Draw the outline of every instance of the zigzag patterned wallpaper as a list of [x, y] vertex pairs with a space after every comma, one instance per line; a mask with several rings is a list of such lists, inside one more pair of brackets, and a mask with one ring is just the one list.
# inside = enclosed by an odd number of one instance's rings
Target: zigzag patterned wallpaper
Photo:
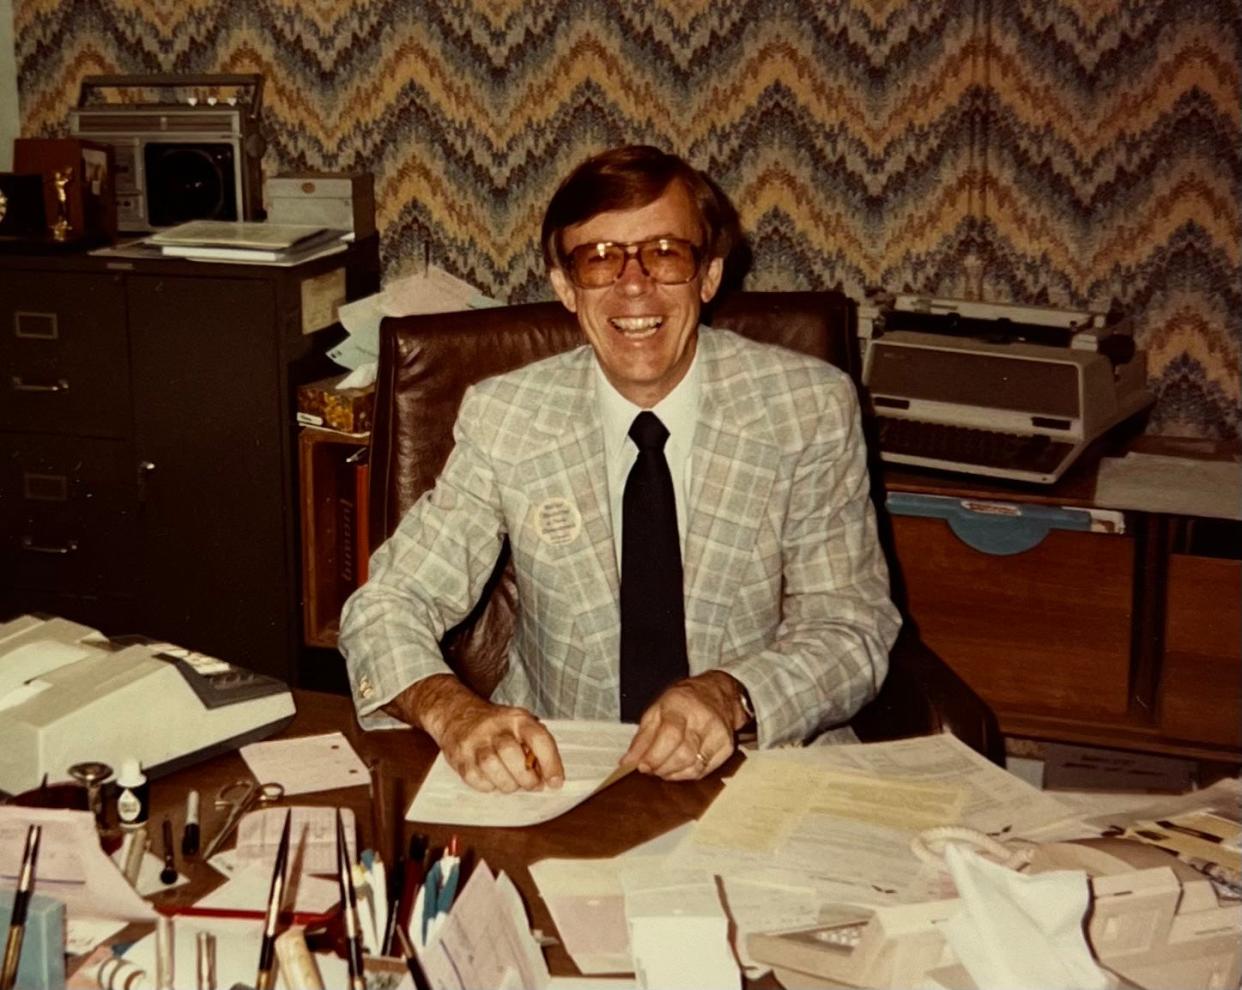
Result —
[[870, 286], [957, 296], [979, 288], [984, 298], [1107, 308], [1115, 300], [1134, 314], [1159, 397], [1152, 431], [1212, 437], [1238, 436], [1242, 312], [1238, 191], [1242, 176], [1239, 0], [550, 0], [529, 4], [513, 0], [14, 0], [23, 134], [63, 134], [81, 76], [104, 72], [263, 72], [267, 81], [265, 170], [373, 170], [385, 265], [391, 275], [416, 265], [429, 244], [434, 260], [498, 297], [519, 301], [549, 297], [536, 244], [542, 208], [559, 178], [583, 156], [617, 142], [650, 141], [682, 153], [715, 177], [734, 199], [751, 239], [750, 288], [841, 288], [858, 297]]

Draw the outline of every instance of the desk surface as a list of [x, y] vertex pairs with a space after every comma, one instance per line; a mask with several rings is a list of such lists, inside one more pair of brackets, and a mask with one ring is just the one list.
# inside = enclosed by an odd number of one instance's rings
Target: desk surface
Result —
[[[634, 773], [557, 819], [536, 826], [500, 829], [404, 824], [403, 842], [416, 830], [426, 832], [434, 844], [443, 845], [454, 832], [474, 855], [513, 878], [527, 905], [532, 926], [548, 933], [556, 930], [526, 866], [544, 857], [601, 857], [614, 855], [699, 815], [722, 788], [719, 771], [702, 782], [668, 783]], [[427, 735], [413, 731], [364, 732], [358, 726], [350, 699], [316, 692], [296, 691], [297, 717], [281, 738], [341, 730], [365, 762], [379, 760], [388, 781], [401, 777], [407, 806], [438, 751]], [[212, 838], [224, 815], [210, 801], [220, 787], [239, 777], [251, 777], [242, 758], [234, 752], [151, 782], [153, 827], [167, 814], [180, 837], [187, 791], [197, 787], [202, 797], [201, 817], [204, 844]], [[374, 845], [368, 787], [359, 786], [347, 789], [293, 796], [288, 803], [350, 807], [355, 812], [361, 848]], [[223, 877], [197, 859], [183, 862], [178, 854], [178, 867], [191, 883], [151, 898], [156, 905], [189, 905], [223, 882]], [[545, 954], [553, 975], [573, 975], [578, 972], [560, 945], [549, 948]], [[725, 764], [727, 774], [736, 764]]]

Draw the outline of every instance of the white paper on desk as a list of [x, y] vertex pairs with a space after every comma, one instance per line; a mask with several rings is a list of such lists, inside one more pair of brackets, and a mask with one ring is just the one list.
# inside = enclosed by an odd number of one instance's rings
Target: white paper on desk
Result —
[[[1004, 838], [1066, 816], [1065, 806], [990, 763], [949, 734], [882, 743], [754, 752], [699, 821], [692, 839], [673, 856], [678, 865], [753, 881], [813, 887], [827, 899], [856, 904], [879, 904], [922, 899], [937, 891], [938, 871], [923, 868], [908, 848], [910, 837], [932, 824], [965, 824]], [[840, 788], [842, 773], [863, 775], [857, 788]]]
[[1242, 518], [1242, 465], [1233, 460], [1213, 460], [1132, 452], [1121, 458], [1102, 457], [1097, 474], [1095, 503], [1106, 507], [1237, 520]]
[[95, 919], [80, 918], [66, 921], [65, 936], [65, 953], [70, 956], [85, 956], [128, 925], [129, 921], [113, 919]]
[[349, 742], [340, 731], [324, 734], [254, 743], [241, 748], [240, 753], [256, 780], [262, 783], [278, 783], [284, 786], [285, 797], [306, 793], [369, 784], [369, 775], [366, 767]]
[[575, 720], [548, 720], [543, 722], [556, 741], [565, 771], [565, 782], [561, 788], [508, 794], [479, 792], [467, 785], [439, 753], [406, 813], [406, 820], [426, 823], [502, 827], [522, 826], [548, 821], [571, 809], [624, 774], [617, 770], [618, 762], [627, 749], [636, 729], [632, 724]]
[[[179, 988], [197, 987], [197, 933], [206, 931], [215, 937], [215, 987], [230, 987], [236, 984], [251, 986], [255, 980], [264, 924], [257, 920], [227, 919], [178, 916], [173, 919], [173, 986]], [[146, 971], [147, 979], [141, 986], [153, 988], [156, 984], [156, 934], [152, 932], [133, 944], [124, 954], [125, 959]]]
[[33, 823], [43, 825], [34, 891], [64, 901], [68, 918], [117, 919], [139, 921], [155, 919], [154, 910], [134, 890], [100, 847], [94, 817], [90, 812], [0, 805], [0, 881], [13, 885], [19, 872], [28, 826]]
[[[225, 883], [208, 894], [196, 903], [198, 907], [266, 911], [271, 881], [271, 870], [260, 863], [241, 868]], [[307, 913], [324, 913], [340, 901], [338, 883], [323, 878], [306, 875], [291, 869], [288, 874], [285, 904], [295, 911]]]
[[638, 860], [623, 864], [621, 874], [634, 970], [638, 986], [658, 990], [740, 987], [741, 975], [729, 944], [728, 921], [714, 878], [700, 872], [671, 870], [666, 863]]
[[433, 942], [423, 955], [424, 970], [434, 990], [473, 990], [477, 988], [510, 986], [540, 990], [548, 985], [549, 975], [539, 947], [532, 936], [520, 896], [506, 874], [494, 876], [485, 861], [479, 861], [475, 867]]
[[[236, 867], [245, 867], [255, 863], [262, 864], [270, 873], [275, 861], [287, 813], [290, 821], [290, 865], [304, 873], [335, 876], [337, 867], [336, 835], [335, 828], [338, 808], [334, 806], [276, 806], [255, 809], [245, 814], [238, 824], [236, 850]], [[357, 862], [355, 816], [351, 808], [340, 808], [349, 862]]]
[[919, 863], [908, 848], [913, 832], [821, 814], [813, 802], [815, 791], [824, 783], [815, 770], [780, 761], [768, 762], [747, 760], [702, 817], [693, 835], [670, 859], [678, 868], [697, 869], [733, 880], [813, 888], [825, 900], [865, 904], [892, 903], [920, 873]]
[[530, 865], [529, 871], [549, 911], [563, 946], [580, 971], [588, 975], [631, 972], [631, 956], [625, 914], [624, 894], [619, 875], [619, 862], [615, 859], [546, 859]]
[[999, 837], [1027, 834], [1029, 830], [1063, 819], [1070, 810], [1050, 794], [1041, 791], [989, 761], [950, 733], [876, 743], [759, 752], [752, 756], [758, 759], [784, 759], [803, 764], [891, 779], [965, 788], [967, 799], [960, 818], [961, 823]]
[[[262, 939], [262, 921], [205, 918], [189, 916], [179, 916], [173, 919], [174, 945], [174, 988], [197, 987], [196, 957], [198, 932], [206, 932], [216, 937], [216, 987], [252, 986], [255, 980]], [[330, 953], [314, 953], [313, 957], [324, 987], [335, 988], [348, 986], [348, 963], [343, 959]], [[146, 970], [151, 978], [134, 986], [154, 987], [155, 937], [153, 933], [134, 943], [125, 954], [125, 958]], [[371, 985], [389, 987], [393, 990], [414, 990], [409, 973], [401, 973], [398, 983], [382, 983], [378, 981]], [[302, 990], [291, 985], [278, 965], [275, 986], [281, 990]]]
[[691, 833], [691, 823], [686, 823], [614, 857], [589, 859], [547, 858], [530, 864], [529, 871], [549, 911], [563, 946], [581, 972], [588, 975], [627, 973], [633, 971], [620, 870], [625, 864], [645, 857], [661, 860]]
[[[160, 877], [164, 866], [162, 858], [147, 850], [143, 854], [139, 869], [137, 880], [133, 886], [141, 897], [147, 898], [154, 893], [173, 889], [189, 882], [187, 878], [178, 873], [176, 881], [166, 884]], [[110, 857], [117, 869], [123, 873], [125, 858], [128, 853], [128, 844], [124, 844]]]

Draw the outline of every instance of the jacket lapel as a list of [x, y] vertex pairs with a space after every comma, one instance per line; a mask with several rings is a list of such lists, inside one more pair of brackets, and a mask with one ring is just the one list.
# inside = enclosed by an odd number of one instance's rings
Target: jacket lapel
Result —
[[574, 626], [574, 639], [593, 657], [615, 668], [619, 651], [619, 631], [616, 615], [619, 579], [613, 547], [612, 523], [609, 508], [603, 434], [595, 399], [589, 347], [571, 354], [555, 388], [545, 396], [533, 420], [534, 435], [517, 469], [518, 481], [534, 508], [570, 500], [580, 517], [581, 535], [566, 544], [555, 565], [564, 570], [576, 593], [572, 615], [565, 615], [566, 626]]
[[688, 509], [685, 569], [687, 641], [692, 673], [718, 663], [722, 636], [736, 606], [735, 598], [762, 525], [779, 465], [780, 452], [766, 415], [765, 400], [744, 372], [732, 338], [704, 328], [699, 338], [700, 356], [703, 360], [700, 414], [693, 451], [692, 483]]

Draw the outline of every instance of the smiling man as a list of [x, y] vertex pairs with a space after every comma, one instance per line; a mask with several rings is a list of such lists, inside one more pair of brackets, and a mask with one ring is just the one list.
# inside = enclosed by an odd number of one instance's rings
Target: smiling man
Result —
[[[580, 164], [558, 188], [543, 220], [542, 243], [554, 291], [579, 322], [587, 345], [479, 384], [466, 394], [455, 429], [455, 447], [434, 489], [421, 498], [371, 560], [369, 581], [352, 596], [343, 613], [341, 639], [360, 717], [368, 727], [405, 723], [426, 729], [466, 782], [483, 791], [559, 787], [564, 774], [555, 743], [539, 718], [623, 719], [639, 725], [623, 763], [670, 780], [698, 779], [728, 759], [739, 731], [753, 726], [761, 746], [802, 741], [848, 719], [879, 690], [898, 623], [875, 533], [856, 397], [848, 377], [823, 362], [700, 325], [701, 308], [717, 293], [732, 241], [729, 209], [712, 183], [681, 159], [646, 145], [607, 151]], [[507, 671], [490, 700], [474, 694], [449, 671], [438, 650], [439, 636], [465, 616], [482, 591], [506, 534], [513, 550], [520, 606]]]

